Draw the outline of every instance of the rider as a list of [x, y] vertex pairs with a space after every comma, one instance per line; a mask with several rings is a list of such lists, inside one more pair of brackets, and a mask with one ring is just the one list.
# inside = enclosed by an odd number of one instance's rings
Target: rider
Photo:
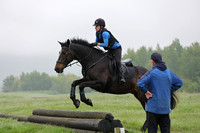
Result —
[[108, 31], [105, 27], [105, 21], [102, 19], [100, 18], [96, 20], [93, 26], [95, 26], [96, 34], [96, 42], [92, 44], [95, 46], [99, 46], [102, 47], [106, 50], [113, 55], [116, 61], [117, 66], [119, 74], [120, 82], [119, 80], [120, 84], [124, 84], [126, 82], [124, 76], [123, 71], [122, 73], [121, 60], [121, 53], [122, 49], [120, 44], [116, 38], [112, 35], [110, 31]]

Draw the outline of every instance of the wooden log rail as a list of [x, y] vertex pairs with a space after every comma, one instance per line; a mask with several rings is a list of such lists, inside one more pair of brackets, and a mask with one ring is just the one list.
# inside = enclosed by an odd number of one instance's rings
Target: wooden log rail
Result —
[[63, 110], [59, 110], [43, 109], [35, 109], [32, 114], [34, 115], [45, 116], [60, 117], [75, 118], [97, 119], [105, 119], [111, 121], [115, 118], [114, 117], [111, 113], [103, 112], [95, 112], [83, 111], [79, 111]]
[[114, 120], [114, 116], [110, 113], [102, 112], [96, 112], [80, 111], [60, 110], [40, 109], [34, 109], [32, 113], [33, 115], [27, 117], [11, 115], [4, 114], [0, 114], [0, 117], [5, 118], [11, 118], [16, 119], [19, 121], [29, 122], [43, 124], [49, 124], [58, 126], [62, 126], [75, 129], [80, 129], [85, 130], [98, 132], [99, 131], [104, 133], [111, 132], [109, 131], [113, 132], [115, 127], [123, 127], [120, 120]]

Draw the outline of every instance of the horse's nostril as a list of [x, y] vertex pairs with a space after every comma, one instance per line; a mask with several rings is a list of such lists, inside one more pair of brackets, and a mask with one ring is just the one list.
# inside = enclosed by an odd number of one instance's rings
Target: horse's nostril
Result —
[[57, 72], [60, 70], [57, 68], [53, 69]]
[[58, 73], [62, 73], [63, 71], [63, 70], [59, 68], [57, 68], [53, 69]]

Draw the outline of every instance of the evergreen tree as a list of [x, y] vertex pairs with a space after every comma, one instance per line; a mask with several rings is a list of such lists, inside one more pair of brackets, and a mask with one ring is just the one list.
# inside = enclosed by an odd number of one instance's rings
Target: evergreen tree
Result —
[[177, 74], [180, 75], [180, 69], [181, 65], [182, 65], [180, 61], [181, 61], [181, 58], [183, 49], [180, 43], [179, 39], [175, 39], [171, 45], [167, 47], [164, 48], [163, 53], [161, 51], [161, 54], [163, 54], [163, 58], [164, 62], [166, 62], [168, 68], [169, 68]]

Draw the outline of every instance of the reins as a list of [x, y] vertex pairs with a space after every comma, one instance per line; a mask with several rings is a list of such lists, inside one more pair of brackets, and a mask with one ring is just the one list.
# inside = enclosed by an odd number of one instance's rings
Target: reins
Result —
[[90, 68], [86, 69], [85, 74], [93, 67], [97, 64], [107, 56], [107, 54], [105, 55], [99, 59], [99, 60], [95, 62], [90, 66], [88, 67]]
[[[70, 67], [68, 66], [72, 67], [71, 66], [80, 62], [81, 62], [86, 59], [91, 55], [93, 48], [92, 48], [87, 56], [82, 59], [79, 60], [73, 63], [68, 64], [66, 67]], [[67, 58], [66, 58], [64, 62], [68, 61], [67, 60]]]
[[[93, 48], [91, 48], [90, 53], [89, 51], [88, 55], [83, 58], [79, 60], [78, 58], [77, 61], [69, 64], [65, 67], [69, 67], [70, 65], [70, 67], [74, 65], [75, 64], [80, 63], [88, 58], [91, 54], [93, 50]], [[91, 65], [86, 69], [85, 74], [93, 67], [101, 61], [107, 56], [109, 55], [107, 54], [105, 54], [105, 55]], [[66, 62], [68, 58], [66, 57], [64, 61], [57, 61], [57, 63], [65, 63]], [[74, 60], [74, 57], [69, 49], [70, 53], [70, 55]], [[98, 46], [97, 48], [99, 49]]]

